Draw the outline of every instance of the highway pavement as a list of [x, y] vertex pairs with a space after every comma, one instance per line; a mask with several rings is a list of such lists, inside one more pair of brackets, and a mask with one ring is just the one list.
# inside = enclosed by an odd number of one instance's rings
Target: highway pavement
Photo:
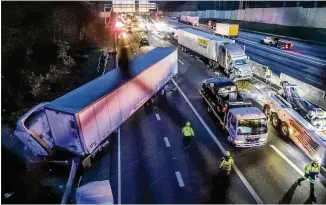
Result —
[[[293, 50], [281, 50], [277, 48], [259, 44], [259, 41], [264, 38], [264, 35], [260, 34], [241, 31], [238, 38], [236, 38], [236, 42], [245, 46], [246, 52], [251, 59], [265, 65], [269, 66], [274, 73], [278, 74], [283, 73], [298, 79], [322, 90], [326, 90], [326, 46], [324, 46], [308, 43], [298, 41], [290, 40], [293, 44]], [[177, 21], [169, 19], [165, 21], [167, 24], [178, 25], [183, 25], [208, 32], [213, 34], [213, 30], [202, 24], [197, 27], [176, 22]]]
[[[176, 82], [180, 90], [173, 84], [169, 84], [170, 90], [165, 98], [160, 96], [154, 105], [144, 106], [122, 125], [119, 132], [113, 135], [110, 147], [103, 155], [99, 157], [92, 168], [85, 175], [81, 184], [96, 180], [110, 179], [115, 201], [123, 203], [256, 203], [260, 201], [267, 203], [312, 203], [309, 199], [309, 182], [304, 183], [298, 188], [294, 182], [301, 176], [301, 171], [309, 160], [289, 139], [283, 139], [279, 137], [277, 132], [270, 126], [268, 144], [262, 147], [243, 149], [235, 149], [226, 141], [226, 134], [222, 131], [217, 122], [207, 111], [197, 91], [203, 80], [216, 75], [201, 61], [179, 50], [179, 73]], [[155, 34], [147, 34], [151, 46], [139, 48], [139, 31], [128, 36], [127, 45], [131, 58], [135, 55], [149, 50], [154, 47], [175, 47], [172, 43], [163, 40]], [[230, 150], [238, 169], [231, 174], [230, 181], [223, 180], [218, 173], [218, 165], [222, 155], [222, 149]], [[181, 128], [188, 119], [191, 123], [196, 135], [189, 150], [183, 150], [181, 136]], [[316, 182], [316, 194], [318, 203], [326, 203], [325, 186], [320, 182]]]
[[[230, 150], [234, 150], [233, 156], [237, 165], [265, 203], [273, 203], [284, 202], [290, 198], [286, 194], [288, 190], [292, 191], [290, 188], [294, 189], [294, 182], [300, 175], [297, 170], [303, 170], [305, 164], [309, 162], [308, 158], [288, 139], [283, 139], [279, 137], [277, 132], [271, 125], [270, 128], [268, 143], [266, 146], [254, 148], [235, 150], [231, 146], [227, 144], [224, 133], [216, 126], [217, 122], [208, 114], [199, 96], [196, 88], [200, 88], [202, 80], [215, 75], [215, 73], [208, 71], [207, 66], [197, 59], [190, 56], [179, 50], [179, 61], [180, 59], [179, 69], [181, 74], [178, 78], [177, 82], [199, 113], [215, 132], [221, 142], [225, 144]], [[308, 186], [303, 189], [298, 187], [292, 197], [291, 203], [303, 203], [308, 196]], [[320, 183], [317, 185], [321, 201], [326, 202], [325, 191], [325, 186]], [[289, 161], [295, 164], [295, 169], [287, 162]], [[186, 70], [181, 69], [186, 66]], [[279, 153], [283, 155], [282, 157]]]

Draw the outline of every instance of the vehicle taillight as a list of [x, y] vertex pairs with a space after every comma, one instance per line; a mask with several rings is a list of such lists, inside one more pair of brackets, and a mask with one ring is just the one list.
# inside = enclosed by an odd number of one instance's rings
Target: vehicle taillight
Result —
[[227, 108], [227, 105], [223, 105], [222, 108], [222, 112], [226, 112]]

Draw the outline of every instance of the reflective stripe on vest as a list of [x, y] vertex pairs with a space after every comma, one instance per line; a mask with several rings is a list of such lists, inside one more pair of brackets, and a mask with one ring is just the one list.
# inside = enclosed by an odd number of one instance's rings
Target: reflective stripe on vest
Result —
[[233, 162], [233, 160], [230, 156], [229, 160], [226, 161], [224, 158], [223, 161], [221, 163], [221, 168], [226, 171], [231, 171], [232, 166]]

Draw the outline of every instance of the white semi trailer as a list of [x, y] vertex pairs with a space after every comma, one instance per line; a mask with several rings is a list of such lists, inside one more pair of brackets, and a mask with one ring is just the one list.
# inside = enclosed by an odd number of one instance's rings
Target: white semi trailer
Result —
[[180, 18], [180, 22], [186, 23], [191, 25], [194, 26], [199, 26], [199, 16], [193, 16], [185, 15], [181, 15]]
[[178, 43], [181, 47], [184, 52], [190, 50], [203, 57], [207, 59], [210, 67], [216, 68], [221, 67], [226, 74], [229, 78], [235, 81], [240, 80], [246, 80], [252, 78], [252, 72], [251, 68], [248, 63], [249, 62], [249, 58], [245, 53], [244, 49], [240, 45], [235, 43], [235, 40], [225, 38], [201, 31], [196, 29], [190, 28], [179, 28], [178, 31]]
[[128, 74], [119, 69], [115, 69], [100, 77], [84, 85], [49, 103], [42, 103], [34, 107], [18, 120], [15, 135], [27, 146], [33, 151], [35, 155], [51, 159], [51, 153], [58, 148], [83, 158], [94, 155], [102, 146], [107, 144], [111, 133], [118, 129], [121, 124], [125, 121], [147, 101], [160, 90], [164, 90], [167, 84], [178, 71], [178, 61], [177, 50], [172, 48], [156, 48], [146, 53], [136, 57], [132, 60]]

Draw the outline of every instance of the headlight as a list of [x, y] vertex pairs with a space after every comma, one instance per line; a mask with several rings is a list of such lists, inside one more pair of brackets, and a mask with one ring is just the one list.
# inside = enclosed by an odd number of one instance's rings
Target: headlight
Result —
[[233, 142], [236, 144], [240, 144], [245, 142], [243, 141], [238, 140]]

